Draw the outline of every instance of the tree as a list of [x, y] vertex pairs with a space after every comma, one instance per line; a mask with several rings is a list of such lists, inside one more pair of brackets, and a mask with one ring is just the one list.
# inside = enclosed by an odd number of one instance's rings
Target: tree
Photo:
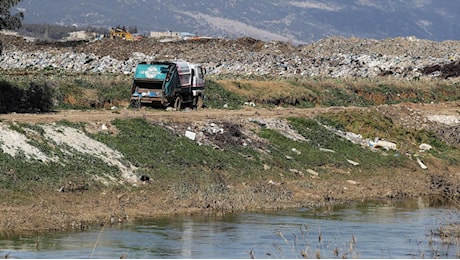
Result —
[[16, 13], [18, 14], [11, 15], [10, 10], [13, 6], [17, 5], [21, 0], [0, 0], [0, 30], [5, 29], [17, 29], [21, 27], [24, 16], [22, 12]]

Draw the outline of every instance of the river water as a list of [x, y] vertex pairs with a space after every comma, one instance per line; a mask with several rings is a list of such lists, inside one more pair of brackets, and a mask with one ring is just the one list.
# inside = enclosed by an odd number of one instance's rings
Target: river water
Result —
[[454, 258], [459, 255], [460, 247], [457, 243], [445, 244], [435, 234], [440, 227], [452, 223], [459, 223], [460, 217], [455, 208], [432, 198], [419, 198], [414, 200], [358, 203], [344, 206], [319, 209], [304, 209], [262, 212], [249, 212], [233, 214], [214, 214], [210, 215], [165, 217], [139, 221], [127, 224], [101, 227], [97, 226], [82, 232], [58, 233], [0, 237], [0, 257], [17, 258], [106, 258], [116, 259], [121, 257], [134, 258], [276, 258], [314, 258], [318, 256], [326, 258]]

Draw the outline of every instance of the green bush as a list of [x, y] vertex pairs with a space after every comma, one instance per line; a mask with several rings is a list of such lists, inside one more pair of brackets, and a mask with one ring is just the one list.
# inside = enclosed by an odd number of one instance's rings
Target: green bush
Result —
[[2, 94], [0, 97], [0, 113], [19, 112], [17, 113], [34, 112], [50, 112], [53, 107], [54, 92], [51, 86], [47, 84], [40, 84], [30, 83], [29, 87], [25, 88], [26, 89], [14, 85], [6, 81], [0, 81], [0, 90]]

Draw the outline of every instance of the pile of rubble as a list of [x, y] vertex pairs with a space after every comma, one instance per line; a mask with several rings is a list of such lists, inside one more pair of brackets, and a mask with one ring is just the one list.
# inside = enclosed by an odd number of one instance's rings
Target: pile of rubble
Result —
[[0, 58], [0, 69], [6, 70], [17, 69], [43, 69], [58, 68], [74, 72], [90, 72], [133, 73], [136, 64], [141, 61], [182, 59], [204, 64], [210, 74], [262, 75], [277, 76], [296, 76], [361, 77], [368, 78], [383, 76], [410, 79], [425, 77], [458, 78], [460, 71], [460, 41], [433, 42], [412, 37], [387, 39], [381, 40], [331, 37], [310, 44], [298, 46], [280, 42], [264, 42], [248, 38], [234, 39], [204, 39], [163, 43], [150, 39], [133, 42], [116, 39], [104, 39], [92, 42], [61, 42], [47, 43], [27, 42], [18, 37], [0, 35], [0, 39], [3, 43], [3, 52]]

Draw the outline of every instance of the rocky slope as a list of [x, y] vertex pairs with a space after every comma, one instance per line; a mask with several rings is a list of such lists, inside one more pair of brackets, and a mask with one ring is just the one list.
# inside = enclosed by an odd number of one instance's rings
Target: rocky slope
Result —
[[408, 79], [427, 77], [429, 78], [458, 79], [460, 72], [460, 41], [433, 42], [412, 37], [387, 39], [381, 40], [331, 37], [310, 44], [297, 46], [281, 42], [265, 42], [249, 38], [242, 38], [234, 40], [224, 39], [207, 39], [172, 42], [160, 42], [149, 39], [133, 42], [118, 40], [104, 39], [92, 42], [65, 42], [43, 43], [27, 42], [20, 37], [1, 35], [0, 39], [3, 43], [3, 53], [0, 57], [0, 70], [59, 68], [74, 72], [91, 72], [132, 73], [138, 62], [155, 59], [164, 60], [182, 59], [204, 64], [210, 74], [224, 74], [272, 76], [345, 77], [358, 77], [369, 78], [383, 76]]

